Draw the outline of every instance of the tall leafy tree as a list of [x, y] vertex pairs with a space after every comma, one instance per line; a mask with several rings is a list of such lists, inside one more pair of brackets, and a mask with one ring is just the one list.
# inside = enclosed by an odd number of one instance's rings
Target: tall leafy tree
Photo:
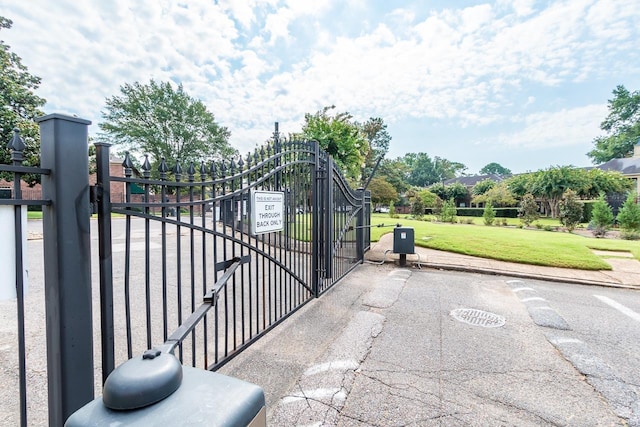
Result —
[[107, 99], [103, 115], [104, 121], [99, 125], [102, 132], [98, 138], [120, 145], [124, 149], [139, 154], [149, 154], [154, 162], [159, 162], [163, 157], [169, 162], [179, 162], [183, 165], [193, 162], [205, 161], [223, 158], [235, 154], [236, 150], [228, 144], [230, 133], [227, 128], [219, 125], [215, 120], [213, 113], [209, 112], [203, 102], [188, 95], [180, 84], [176, 89], [168, 82], [157, 82], [152, 80], [146, 84], [137, 83], [121, 85], [121, 94]]
[[637, 143], [640, 138], [640, 91], [631, 92], [622, 85], [618, 85], [613, 91], [613, 98], [608, 101], [609, 114], [601, 124], [600, 127], [607, 135], [596, 137], [593, 142], [596, 147], [587, 154], [592, 160], [596, 164], [605, 162], [615, 158], [620, 158], [627, 157], [633, 153], [633, 146]]
[[558, 217], [558, 206], [564, 192], [569, 189], [575, 191], [580, 197], [589, 198], [595, 197], [601, 193], [618, 193], [628, 190], [632, 185], [632, 181], [626, 178], [617, 172], [604, 171], [597, 169], [588, 170], [567, 166], [555, 166], [547, 169], [531, 173], [518, 175], [509, 179], [506, 184], [515, 196], [520, 197], [530, 193], [545, 203], [553, 219]]
[[374, 177], [371, 181], [368, 188], [371, 192], [371, 200], [375, 205], [382, 204], [388, 204], [397, 200], [398, 194], [394, 187], [382, 177]]
[[[40, 164], [40, 148], [39, 127], [33, 120], [37, 117], [43, 115], [40, 109], [46, 101], [34, 93], [41, 83], [40, 78], [29, 73], [27, 67], [23, 65], [19, 56], [10, 50], [10, 46], [0, 39], [0, 163], [10, 163], [10, 153], [6, 146], [13, 136], [13, 128], [18, 128], [25, 144], [24, 159], [23, 165], [36, 166]], [[12, 21], [0, 15], [0, 30], [11, 29]], [[39, 175], [28, 175], [23, 178], [30, 184], [34, 184], [39, 181]], [[13, 174], [6, 174], [0, 177], [7, 179], [12, 179]]]
[[352, 116], [347, 112], [330, 114], [331, 110], [335, 109], [335, 106], [328, 106], [313, 114], [305, 113], [305, 123], [302, 130], [302, 136], [307, 139], [316, 140], [324, 150], [331, 155], [349, 178], [354, 179], [360, 178], [361, 170], [366, 154], [369, 150], [369, 143], [357, 123], [352, 120]]
[[[365, 153], [364, 164], [362, 171], [361, 181], [362, 185], [366, 184], [372, 174], [378, 160], [384, 157], [388, 153], [390, 142], [392, 138], [387, 130], [387, 126], [384, 122], [382, 118], [371, 118], [359, 126], [361, 130], [368, 142], [368, 151]], [[379, 168], [376, 174], [379, 174]]]
[[479, 172], [482, 176], [483, 175], [493, 174], [501, 176], [509, 175], [511, 174], [511, 170], [502, 166], [499, 163], [493, 162], [484, 166]]
[[396, 190], [400, 194], [405, 193], [410, 187], [408, 180], [409, 169], [405, 162], [401, 159], [385, 159], [382, 160], [377, 173], [377, 176], [384, 177], [386, 181], [390, 183]]

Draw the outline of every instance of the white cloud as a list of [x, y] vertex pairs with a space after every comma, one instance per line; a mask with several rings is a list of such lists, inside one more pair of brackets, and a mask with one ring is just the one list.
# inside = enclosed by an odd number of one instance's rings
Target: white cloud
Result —
[[552, 149], [568, 146], [577, 146], [589, 143], [600, 133], [599, 124], [607, 113], [607, 107], [604, 103], [600, 105], [591, 105], [570, 109], [564, 109], [553, 112], [541, 112], [528, 115], [521, 120], [522, 124], [521, 130], [515, 132], [499, 134], [498, 142], [506, 147], [532, 149], [548, 148]]
[[[106, 97], [117, 94], [120, 84], [151, 79], [181, 81], [188, 93], [203, 100], [219, 121], [232, 130], [232, 142], [243, 149], [262, 141], [271, 133], [273, 120], [280, 120], [284, 131], [298, 131], [304, 114], [332, 104], [362, 120], [374, 115], [395, 122], [410, 118], [446, 120], [458, 127], [490, 126], [549, 106], [550, 100], [538, 92], [576, 83], [617, 78], [622, 72], [640, 74], [640, 61], [636, 52], [640, 11], [635, 0], [564, 0], [542, 5], [531, 0], [507, 0], [459, 9], [449, 3], [440, 12], [410, 9], [416, 5], [399, 3], [386, 15], [367, 14], [367, 24], [356, 27], [359, 32], [333, 27], [334, 0], [303, 2], [295, 0], [190, 1], [181, 6], [171, 0], [59, 1], [32, 0], [20, 2], [0, 0], [4, 13], [15, 21], [14, 28], [0, 34], [23, 58], [30, 71], [44, 79], [38, 93], [49, 101], [47, 109], [71, 111], [97, 122]], [[560, 142], [552, 129], [565, 135], [564, 141], [592, 140], [605, 113], [594, 105], [582, 107], [565, 103], [556, 114], [540, 111], [521, 121], [522, 130], [499, 138], [518, 146], [551, 146]], [[350, 11], [367, 11], [362, 2], [347, 5]], [[306, 39], [296, 32], [301, 26], [313, 33]]]

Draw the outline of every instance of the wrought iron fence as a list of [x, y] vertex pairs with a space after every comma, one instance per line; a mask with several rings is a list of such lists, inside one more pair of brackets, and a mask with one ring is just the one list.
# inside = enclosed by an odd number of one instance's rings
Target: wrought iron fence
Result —
[[[18, 132], [10, 142], [13, 165], [0, 165], [0, 172], [13, 174], [13, 190], [0, 199], [0, 209], [8, 210], [14, 239], [7, 235], [15, 257], [8, 261], [17, 274], [2, 274], [16, 290], [14, 300], [0, 302], [2, 319], [16, 319], [15, 344], [2, 341], [3, 381], [16, 384], [19, 394], [3, 383], [1, 414], [8, 423], [62, 425], [70, 414], [93, 398], [95, 390], [109, 373], [120, 363], [153, 347], [165, 345], [180, 336], [174, 351], [183, 363], [215, 370], [315, 297], [321, 295], [360, 262], [369, 246], [370, 197], [367, 192], [351, 190], [330, 157], [313, 142], [281, 139], [276, 129], [272, 143], [236, 159], [184, 165], [161, 159], [155, 164], [145, 156], [137, 167], [129, 154], [122, 160], [122, 175], [113, 174], [108, 144], [96, 144], [96, 186], [88, 186], [87, 120], [53, 114], [40, 119], [42, 168], [21, 166], [23, 148]], [[25, 304], [24, 242], [26, 206], [41, 206], [43, 211], [41, 248], [44, 285]], [[258, 224], [256, 195], [275, 194], [282, 205], [280, 212], [281, 228], [264, 230]], [[90, 211], [97, 213], [97, 233], [99, 292], [99, 325], [94, 326], [92, 309]], [[42, 197], [26, 200], [20, 186], [21, 176], [26, 173], [42, 175]], [[45, 324], [46, 346], [38, 333], [25, 329], [25, 319], [37, 329]], [[35, 341], [47, 353], [46, 364], [31, 351]], [[29, 319], [30, 308], [44, 306], [40, 318]], [[33, 376], [38, 376], [38, 387], [29, 387]], [[119, 191], [111, 197], [112, 182]], [[94, 336], [101, 341], [94, 352]], [[234, 274], [226, 270], [233, 264]]]

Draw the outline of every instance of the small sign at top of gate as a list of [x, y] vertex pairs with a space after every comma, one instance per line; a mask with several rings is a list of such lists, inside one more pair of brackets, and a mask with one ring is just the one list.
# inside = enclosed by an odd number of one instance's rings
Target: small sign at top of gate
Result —
[[280, 231], [284, 229], [284, 192], [262, 191], [251, 191], [252, 200], [251, 219], [251, 231], [253, 235], [264, 234], [266, 233]]

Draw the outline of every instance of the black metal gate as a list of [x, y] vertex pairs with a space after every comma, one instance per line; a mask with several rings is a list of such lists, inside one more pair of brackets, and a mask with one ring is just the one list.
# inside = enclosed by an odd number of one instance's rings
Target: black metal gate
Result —
[[[313, 298], [319, 296], [362, 261], [369, 244], [368, 229], [370, 197], [363, 191], [351, 191], [332, 160], [315, 142], [282, 140], [276, 131], [272, 143], [241, 158], [185, 166], [162, 160], [153, 170], [147, 157], [136, 168], [130, 155], [114, 165], [107, 144], [96, 144], [96, 185], [90, 187], [87, 142], [89, 121], [55, 113], [39, 119], [41, 139], [42, 167], [22, 167], [24, 144], [17, 132], [9, 145], [13, 165], [0, 165], [0, 172], [12, 174], [14, 188], [0, 192], [0, 208], [11, 218], [2, 222], [10, 231], [1, 236], [11, 244], [11, 273], [3, 270], [0, 284], [15, 285], [15, 297], [0, 302], [4, 330], [16, 329], [3, 338], [0, 354], [4, 367], [0, 409], [7, 424], [47, 424], [61, 427], [69, 415], [93, 398], [98, 370], [104, 379], [117, 365], [153, 346], [173, 352], [186, 364], [215, 370]], [[255, 229], [253, 196], [274, 194], [281, 203], [278, 231]], [[26, 206], [42, 206], [42, 241], [26, 242]], [[98, 243], [99, 309], [94, 304], [92, 276], [91, 229], [98, 228]], [[28, 200], [20, 187], [23, 174], [42, 175], [42, 193]], [[34, 290], [27, 296], [24, 247], [42, 257], [35, 275], [29, 274]], [[93, 338], [100, 336], [101, 344], [94, 353]], [[91, 208], [98, 214], [97, 225], [91, 218]], [[5, 345], [15, 337], [16, 348]]]
[[[276, 126], [272, 143], [237, 159], [182, 165], [162, 159], [154, 172], [146, 156], [137, 169], [128, 153], [123, 162], [124, 177], [111, 175], [109, 168], [109, 145], [96, 144], [97, 182], [94, 193], [100, 232], [100, 263], [103, 378], [107, 376], [115, 366], [153, 346], [161, 345], [202, 303], [203, 298], [234, 260], [241, 260], [240, 266], [221, 290], [217, 302], [196, 326], [190, 324], [188, 337], [180, 342], [175, 353], [183, 363], [214, 370], [221, 366], [311, 299], [326, 291], [360, 262], [369, 246], [368, 229], [370, 199], [364, 191], [351, 190], [330, 156], [320, 149], [316, 142], [280, 139]], [[276, 195], [280, 209], [275, 216], [281, 223], [281, 230], [258, 233], [257, 207], [252, 198], [257, 194]], [[109, 193], [116, 183], [124, 186], [124, 200], [114, 200]]]

